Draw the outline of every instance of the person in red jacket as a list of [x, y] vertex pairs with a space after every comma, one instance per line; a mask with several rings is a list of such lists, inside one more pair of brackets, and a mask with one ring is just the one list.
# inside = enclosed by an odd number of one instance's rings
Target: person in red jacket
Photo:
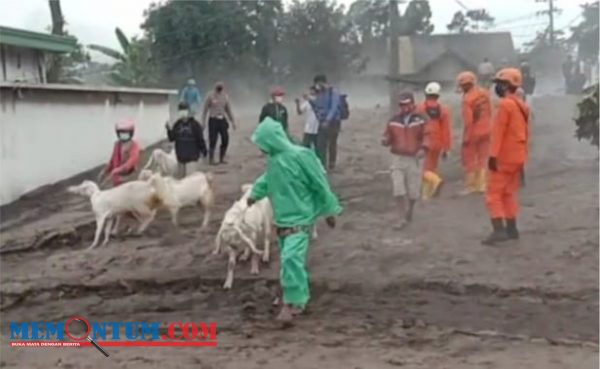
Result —
[[528, 144], [529, 140], [528, 123], [530, 108], [517, 94], [517, 90], [522, 84], [522, 76], [520, 70], [513, 68], [506, 68], [499, 71], [495, 78], [495, 88], [497, 95], [501, 98], [493, 124], [488, 165], [490, 176], [486, 194], [486, 202], [490, 215], [493, 231], [482, 243], [488, 245], [512, 239], [518, 239], [517, 218], [519, 210], [518, 193], [523, 169], [528, 157]]
[[451, 139], [452, 135], [451, 130], [452, 124], [450, 111], [448, 107], [438, 102], [441, 90], [440, 84], [436, 82], [430, 82], [425, 89], [425, 101], [418, 106], [418, 111], [429, 119], [428, 120], [425, 127], [429, 141], [429, 149], [426, 156], [424, 166], [422, 192], [422, 199], [427, 200], [437, 195], [441, 187], [443, 181], [439, 174], [438, 165], [440, 156], [445, 158], [451, 147]]
[[490, 126], [492, 110], [492, 106], [490, 96], [487, 90], [477, 86], [477, 79], [474, 73], [468, 71], [459, 73], [456, 81], [463, 92], [462, 112], [464, 123], [464, 127], [462, 151], [462, 158], [465, 175], [465, 189], [460, 193], [464, 195], [476, 192], [485, 192], [486, 182], [486, 167], [489, 149]]
[[115, 129], [118, 139], [114, 144], [112, 154], [108, 163], [101, 172], [98, 178], [98, 182], [102, 184], [110, 178], [113, 186], [117, 186], [125, 180], [127, 176], [133, 174], [139, 164], [141, 148], [137, 141], [133, 140], [135, 128], [135, 124], [133, 120], [126, 120], [116, 124]]
[[427, 120], [422, 114], [417, 111], [412, 92], [405, 92], [400, 95], [399, 105], [401, 110], [387, 124], [382, 140], [382, 145], [388, 147], [393, 155], [390, 170], [393, 187], [393, 196], [398, 202], [401, 218], [395, 228], [400, 229], [412, 220], [414, 206], [420, 195], [423, 170], [423, 162], [428, 150], [428, 141], [425, 127]]

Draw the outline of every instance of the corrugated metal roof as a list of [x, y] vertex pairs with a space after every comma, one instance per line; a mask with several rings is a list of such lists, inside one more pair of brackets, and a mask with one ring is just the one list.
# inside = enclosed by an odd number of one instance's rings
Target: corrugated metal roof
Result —
[[9, 45], [19, 47], [28, 48], [60, 53], [67, 53], [72, 51], [75, 49], [77, 42], [75, 38], [36, 32], [8, 27], [0, 26], [0, 44]]

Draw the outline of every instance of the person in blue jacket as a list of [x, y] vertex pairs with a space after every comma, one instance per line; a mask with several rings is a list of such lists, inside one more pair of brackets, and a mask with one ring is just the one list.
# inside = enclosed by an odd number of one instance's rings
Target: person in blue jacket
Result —
[[317, 153], [324, 167], [332, 170], [335, 168], [337, 156], [337, 143], [341, 122], [340, 94], [331, 86], [327, 83], [327, 79], [325, 75], [316, 75], [313, 81], [316, 93], [316, 97], [313, 104], [316, 116], [319, 123], [316, 148]]
[[196, 116], [201, 105], [201, 95], [199, 90], [194, 79], [190, 78], [188, 81], [186, 86], [181, 90], [180, 97], [180, 102], [184, 102], [188, 104], [190, 116], [197, 118]]

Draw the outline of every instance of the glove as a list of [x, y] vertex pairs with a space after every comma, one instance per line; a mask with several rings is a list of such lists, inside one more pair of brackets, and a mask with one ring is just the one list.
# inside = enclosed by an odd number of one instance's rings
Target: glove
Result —
[[330, 216], [326, 218], [326, 223], [329, 227], [333, 229], [336, 225], [336, 218], [334, 216]]
[[498, 170], [497, 165], [497, 158], [495, 157], [490, 157], [488, 160], [488, 169], [495, 172]]
[[247, 200], [247, 206], [249, 207], [253, 205], [256, 201], [256, 200], [250, 197]]

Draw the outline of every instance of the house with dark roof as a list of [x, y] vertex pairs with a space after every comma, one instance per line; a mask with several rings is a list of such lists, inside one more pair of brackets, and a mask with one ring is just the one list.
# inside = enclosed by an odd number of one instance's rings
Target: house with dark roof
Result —
[[76, 39], [72, 37], [67, 37], [0, 26], [0, 61], [1, 65], [0, 82], [46, 83], [46, 62], [48, 54], [61, 53], [69, 53], [76, 49]]
[[[399, 69], [396, 76], [399, 83], [423, 86], [428, 82], [434, 80], [444, 84], [453, 83], [456, 76], [460, 71], [469, 70], [476, 72], [480, 63], [487, 57], [497, 69], [505, 61], [509, 64], [516, 65], [518, 57], [513, 44], [511, 34], [507, 32], [491, 33], [440, 34], [403, 36], [399, 38]], [[389, 74], [389, 67], [390, 49], [385, 40], [379, 39], [363, 45], [362, 55], [367, 61], [366, 69], [361, 76], [368, 78], [377, 78], [383, 81], [387, 79]]]
[[465, 70], [470, 70], [476, 73], [479, 65], [487, 57], [495, 67], [499, 67], [502, 63], [517, 64], [517, 54], [515, 50], [511, 34], [507, 32], [500, 33], [476, 33], [425, 35], [416, 35], [399, 38], [399, 79], [405, 82], [425, 84], [429, 81], [437, 81], [441, 83], [453, 83], [457, 74]]

